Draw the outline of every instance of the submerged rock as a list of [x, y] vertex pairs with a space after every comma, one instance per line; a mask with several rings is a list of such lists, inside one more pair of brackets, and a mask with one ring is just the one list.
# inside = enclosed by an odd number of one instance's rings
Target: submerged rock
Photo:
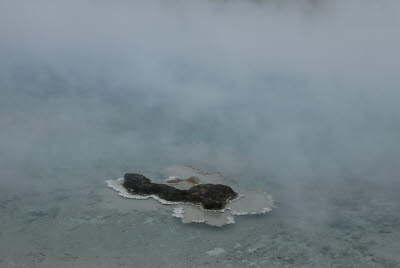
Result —
[[184, 180], [187, 182], [193, 184], [198, 184], [200, 183], [200, 179], [199, 178], [195, 176], [192, 176]]
[[129, 193], [140, 195], [155, 195], [164, 200], [175, 202], [187, 202], [197, 204], [201, 204], [204, 209], [215, 210], [223, 210], [229, 201], [235, 199], [238, 195], [233, 189], [228, 186], [220, 184], [198, 184], [186, 190], [182, 190], [165, 184], [158, 183], [154, 183], [149, 179], [142, 175], [133, 173], [128, 173], [124, 175], [123, 185]]

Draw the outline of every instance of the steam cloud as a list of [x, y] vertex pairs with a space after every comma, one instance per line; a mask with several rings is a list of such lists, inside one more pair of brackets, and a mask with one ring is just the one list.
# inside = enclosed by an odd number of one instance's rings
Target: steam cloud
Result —
[[45, 177], [48, 170], [56, 166], [70, 166], [94, 168], [99, 166], [113, 168], [151, 161], [190, 162], [222, 169], [232, 174], [242, 169], [244, 181], [246, 172], [265, 175], [270, 182], [281, 182], [296, 193], [312, 180], [335, 184], [350, 177], [387, 186], [398, 181], [400, 152], [399, 72], [400, 68], [400, 5], [398, 1], [287, 1], [257, 1], [21, 1], [1, 0], [0, 5], [0, 165], [4, 178], [11, 178], [22, 169]]

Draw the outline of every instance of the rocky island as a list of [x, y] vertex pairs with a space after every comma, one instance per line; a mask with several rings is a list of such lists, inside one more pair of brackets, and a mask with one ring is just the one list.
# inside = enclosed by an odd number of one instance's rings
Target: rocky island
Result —
[[173, 202], [187, 202], [202, 205], [203, 208], [209, 210], [219, 210], [224, 209], [229, 201], [235, 199], [238, 195], [231, 187], [221, 184], [200, 184], [193, 186], [189, 189], [185, 190], [178, 189], [172, 186], [165, 184], [152, 182], [151, 180], [142, 175], [133, 173], [125, 173], [124, 178], [123, 187], [129, 192], [133, 194], [146, 196], [151, 195], [155, 195], [162, 199]]

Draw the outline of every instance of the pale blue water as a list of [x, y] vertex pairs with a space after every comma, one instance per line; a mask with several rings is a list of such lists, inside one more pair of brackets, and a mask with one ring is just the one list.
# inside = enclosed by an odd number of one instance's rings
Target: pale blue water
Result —
[[[269, 174], [269, 170], [245, 165], [251, 156], [218, 151], [220, 145], [207, 147], [204, 159], [195, 140], [207, 139], [201, 132], [174, 142], [160, 142], [162, 133], [176, 130], [157, 122], [161, 115], [151, 115], [151, 108], [135, 107], [135, 101], [104, 97], [26, 96], [2, 98], [1, 124], [5, 127], [2, 133], [1, 174], [1, 206], [0, 259], [1, 267], [222, 267], [252, 267], [394, 267], [399, 266], [398, 254], [400, 211], [398, 194], [399, 184], [385, 185], [354, 176], [332, 177], [328, 174], [314, 178], [285, 178], [281, 175]], [[222, 167], [228, 182], [238, 181], [270, 192], [277, 201], [277, 207], [270, 215], [239, 217], [235, 225], [221, 228], [210, 227], [199, 224], [184, 225], [164, 210], [149, 211], [130, 210], [131, 203], [141, 201], [123, 200], [113, 191], [105, 187], [105, 180], [121, 176], [124, 172], [135, 171], [151, 175], [164, 166], [177, 162], [193, 164], [215, 170]], [[225, 249], [218, 256], [210, 256], [207, 252], [217, 248]], [[155, 132], [143, 135], [149, 123]], [[138, 110], [145, 114], [142, 119], [134, 112]], [[206, 146], [212, 143], [203, 140], [201, 144]]]
[[[14, 1], [3, 0], [0, 6], [0, 267], [290, 267], [400, 267], [400, 200], [399, 161], [400, 157], [399, 62], [399, 5], [389, 1], [375, 5], [350, 0], [346, 5], [319, 1], [320, 5], [310, 5], [309, 1], [281, 6], [235, 3], [221, 5], [198, 1], [192, 3], [126, 2], [24, 2], [22, 6]], [[136, 200], [124, 200], [106, 186], [105, 181], [122, 176], [126, 172], [136, 172], [157, 177], [161, 169], [172, 164], [188, 164], [204, 169], [223, 172], [227, 183], [265, 190], [275, 198], [277, 206], [270, 214], [237, 218], [236, 224], [220, 228], [196, 224], [183, 224], [167, 210], [156, 206], [150, 210]]]

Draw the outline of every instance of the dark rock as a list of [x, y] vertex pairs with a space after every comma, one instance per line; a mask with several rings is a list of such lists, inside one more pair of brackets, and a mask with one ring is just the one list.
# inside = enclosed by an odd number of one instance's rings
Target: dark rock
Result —
[[165, 200], [175, 202], [189, 202], [202, 205], [204, 209], [217, 210], [223, 209], [226, 205], [228, 201], [237, 197], [237, 193], [228, 186], [220, 184], [199, 184], [194, 186], [187, 190], [181, 190], [165, 184], [154, 183], [143, 175], [131, 173], [124, 174], [124, 181], [123, 186], [131, 193], [142, 195], [155, 195]]

